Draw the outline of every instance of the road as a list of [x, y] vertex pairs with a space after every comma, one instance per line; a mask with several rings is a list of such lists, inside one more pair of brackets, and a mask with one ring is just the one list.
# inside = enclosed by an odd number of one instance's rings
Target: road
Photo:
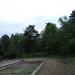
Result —
[[56, 59], [48, 59], [44, 66], [43, 66], [39, 72], [39, 74], [38, 75], [75, 75], [75, 74], [73, 74], [72, 69], [71, 71], [70, 67]]
[[[46, 62], [39, 72], [38, 75], [75, 75], [75, 73], [72, 72], [75, 72], [75, 71], [71, 71], [73, 70], [67, 65], [63, 63], [58, 59], [52, 58], [32, 58], [34, 59], [30, 58], [32, 59], [25, 59], [25, 61], [33, 61], [42, 60], [46, 60]], [[13, 63], [18, 61], [20, 60], [10, 60], [6, 61], [0, 62], [0, 66], [5, 65], [11, 63]], [[75, 70], [75, 69], [74, 68], [74, 70]]]

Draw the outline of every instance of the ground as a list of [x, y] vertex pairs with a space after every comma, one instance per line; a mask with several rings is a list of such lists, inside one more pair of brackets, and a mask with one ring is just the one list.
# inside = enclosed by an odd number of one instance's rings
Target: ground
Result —
[[[68, 63], [64, 63], [62, 60], [64, 59], [51, 58], [32, 58], [30, 59], [24, 59], [27, 61], [32, 61], [45, 60], [46, 61], [42, 68], [40, 70], [37, 75], [75, 75], [75, 63], [74, 65], [75, 61], [71, 63], [68, 61]], [[9, 63], [10, 61], [10, 63], [15, 61], [19, 61], [19, 59], [17, 60], [10, 60], [1, 62], [0, 65]], [[23, 69], [18, 69], [21, 70]], [[30, 64], [29, 66], [31, 66]]]
[[19, 75], [17, 74], [22, 75], [28, 75], [32, 74], [33, 71], [40, 65], [41, 61], [38, 61], [38, 58], [37, 60], [33, 59], [26, 59], [23, 61], [22, 59], [18, 59], [16, 60], [10, 60], [2, 61], [0, 64], [0, 75], [13, 75], [11, 74], [15, 75]]
[[[38, 74], [39, 75], [75, 75], [74, 71], [75, 73], [75, 69], [73, 69], [72, 70], [71, 65], [65, 64], [59, 60], [55, 59], [48, 59], [46, 62], [46, 63], [41, 69]], [[73, 66], [74, 68], [75, 66], [75, 65]]]

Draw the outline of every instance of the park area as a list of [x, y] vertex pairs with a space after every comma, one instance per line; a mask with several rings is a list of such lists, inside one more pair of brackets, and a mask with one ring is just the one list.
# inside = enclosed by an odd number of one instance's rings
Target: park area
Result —
[[72, 58], [65, 59], [53, 58], [27, 58], [23, 60], [22, 59], [12, 60], [7, 60], [0, 62], [0, 75], [75, 75], [75, 58], [70, 59]]

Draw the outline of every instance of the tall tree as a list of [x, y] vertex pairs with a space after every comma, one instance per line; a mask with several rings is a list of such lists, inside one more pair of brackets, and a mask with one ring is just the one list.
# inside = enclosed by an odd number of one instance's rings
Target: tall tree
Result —
[[26, 40], [25, 45], [25, 52], [30, 53], [33, 51], [36, 51], [34, 50], [36, 47], [36, 45], [38, 37], [38, 31], [33, 28], [36, 26], [32, 25], [29, 25], [26, 29], [25, 31], [24, 29], [25, 42]]
[[57, 29], [55, 25], [56, 24], [51, 23], [47, 22], [49, 23], [46, 23], [46, 25], [44, 33], [42, 36], [42, 45], [45, 51], [48, 51], [52, 54], [54, 51], [55, 46], [54, 48], [55, 45], [55, 36]]
[[64, 41], [60, 43], [63, 43], [61, 50], [62, 48], [65, 55], [70, 55], [70, 56], [74, 53], [75, 55], [74, 47], [75, 49], [74, 45], [75, 41], [74, 43], [75, 37], [75, 17], [74, 19], [75, 15], [75, 11], [72, 11], [72, 12], [68, 20], [63, 19], [65, 18], [60, 18], [61, 29], [63, 33], [62, 35], [64, 35], [62, 37], [64, 38], [62, 40]]
[[3, 55], [2, 48], [2, 42], [0, 38], [0, 57], [4, 56]]
[[11, 58], [18, 57], [22, 57], [24, 52], [23, 49], [24, 51], [24, 43], [23, 45], [24, 41], [24, 37], [23, 34], [19, 34], [17, 32], [14, 36], [12, 33], [10, 41], [10, 46], [9, 57]]
[[73, 23], [75, 23], [75, 10], [73, 10], [70, 16], [68, 17], [70, 17], [69, 20], [70, 21]]
[[4, 57], [8, 57], [7, 56], [9, 50], [10, 40], [9, 36], [5, 34], [5, 36], [4, 34], [1, 38], [2, 44], [2, 49]]

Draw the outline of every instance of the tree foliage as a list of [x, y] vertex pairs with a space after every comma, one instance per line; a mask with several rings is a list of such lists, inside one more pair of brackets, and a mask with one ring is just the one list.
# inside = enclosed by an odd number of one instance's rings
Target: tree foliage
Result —
[[55, 44], [55, 36], [57, 29], [55, 25], [56, 24], [51, 23], [47, 22], [49, 23], [46, 23], [46, 25], [44, 33], [42, 36], [42, 45], [44, 49], [45, 50], [49, 51], [51, 54], [53, 52]]
[[5, 34], [6, 35], [3, 35], [1, 39], [2, 43], [2, 53], [4, 57], [6, 57], [9, 50], [10, 40], [9, 36]]
[[68, 17], [70, 17], [69, 20], [70, 22], [75, 23], [75, 10], [73, 10], [70, 16]]
[[0, 57], [7, 58], [23, 57], [23, 56], [27, 55], [29, 56], [32, 52], [32, 54], [36, 54], [37, 56], [37, 54], [42, 55], [44, 53], [45, 56], [47, 52], [47, 55], [56, 55], [60, 56], [58, 55], [63, 56], [75, 56], [75, 11], [74, 9], [68, 19], [66, 16], [62, 18], [62, 17], [59, 18], [59, 22], [61, 26], [62, 27], [58, 28], [57, 29], [56, 24], [48, 22], [49, 23], [46, 23], [45, 29], [40, 33], [39, 34], [37, 30], [36, 30], [34, 25], [29, 25], [24, 31], [24, 33], [20, 34], [18, 33], [10, 35], [12, 36], [10, 37], [6, 34], [1, 37], [0, 40]]
[[38, 37], [39, 36], [38, 31], [37, 31], [33, 28], [36, 26], [32, 25], [29, 25], [26, 29], [25, 31], [24, 29], [24, 36], [26, 41], [25, 44], [25, 52], [29, 54], [30, 53], [36, 50], [33, 49], [36, 49]]

